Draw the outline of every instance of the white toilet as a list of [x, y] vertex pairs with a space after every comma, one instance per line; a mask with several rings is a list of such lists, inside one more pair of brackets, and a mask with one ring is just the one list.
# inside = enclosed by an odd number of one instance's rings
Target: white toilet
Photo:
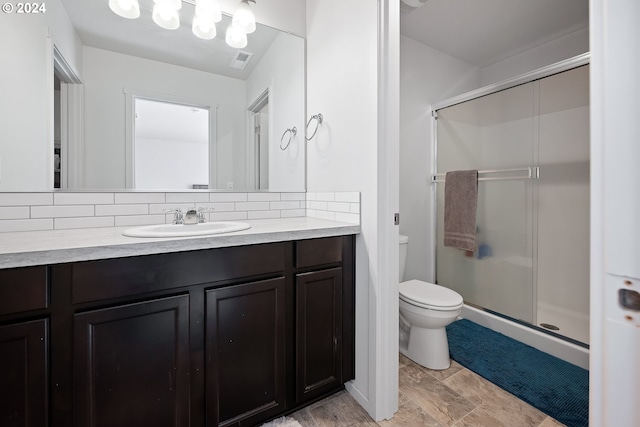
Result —
[[399, 295], [400, 327], [400, 352], [415, 362], [425, 367], [436, 370], [447, 369], [450, 365], [449, 350], [445, 327], [456, 319], [460, 313], [463, 302], [462, 296], [452, 290], [442, 286], [418, 280], [411, 280], [403, 282], [403, 278], [408, 245], [408, 236], [400, 235], [400, 243], [399, 270], [400, 274]]

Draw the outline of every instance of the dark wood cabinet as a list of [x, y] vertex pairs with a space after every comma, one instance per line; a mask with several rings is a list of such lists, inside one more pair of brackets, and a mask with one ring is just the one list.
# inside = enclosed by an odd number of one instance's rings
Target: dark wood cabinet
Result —
[[220, 289], [208, 290], [206, 297], [206, 367], [207, 425], [225, 426], [234, 424], [249, 425], [276, 415], [285, 410], [285, 278], [277, 278]]
[[48, 344], [48, 323], [46, 319], [38, 320], [14, 324], [0, 327], [0, 425], [4, 427], [15, 427], [48, 426], [48, 407], [47, 402], [48, 390], [47, 352]]
[[354, 236], [334, 237], [41, 266], [0, 270], [0, 415], [0, 426], [103, 427], [231, 427], [253, 426], [295, 410], [342, 388], [344, 383], [354, 377]]
[[95, 427], [102, 426], [135, 427], [149, 425], [160, 427], [177, 427], [189, 425], [189, 303], [188, 294], [109, 308], [76, 314], [74, 320], [74, 418], [76, 427]]
[[342, 268], [337, 268], [298, 274], [296, 278], [296, 315], [295, 319], [296, 337], [296, 398], [299, 403], [312, 399], [342, 384]]

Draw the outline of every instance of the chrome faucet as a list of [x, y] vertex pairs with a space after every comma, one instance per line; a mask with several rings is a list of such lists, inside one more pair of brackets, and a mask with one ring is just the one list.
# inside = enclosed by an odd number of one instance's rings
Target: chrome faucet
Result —
[[173, 213], [174, 217], [173, 218], [172, 224], [176, 225], [177, 224], [183, 224], [184, 222], [184, 217], [181, 208], [177, 207], [179, 208], [171, 209], [166, 209], [162, 211], [165, 213]]
[[184, 221], [182, 222], [186, 225], [197, 224], [198, 222], [198, 212], [193, 208], [189, 208], [186, 212], [184, 216]]
[[197, 222], [200, 223], [207, 223], [206, 218], [204, 214], [205, 212], [209, 212], [213, 211], [213, 208], [210, 208], [206, 209], [202, 207], [199, 207], [197, 211]]
[[175, 226], [177, 224], [192, 225], [202, 223], [206, 223], [207, 221], [205, 216], [205, 212], [210, 212], [214, 210], [213, 208], [206, 208], [200, 207], [196, 209], [194, 208], [188, 208], [184, 215], [181, 209], [182, 208], [168, 209], [163, 210], [163, 212], [168, 213], [173, 213], [174, 217], [172, 222]]

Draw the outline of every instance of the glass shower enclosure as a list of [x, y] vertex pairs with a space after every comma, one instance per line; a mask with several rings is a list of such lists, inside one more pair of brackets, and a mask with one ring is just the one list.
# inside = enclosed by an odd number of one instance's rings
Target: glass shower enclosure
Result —
[[[582, 343], [588, 343], [589, 322], [589, 65], [574, 68], [436, 110], [436, 174], [432, 177], [437, 203], [436, 283], [453, 289], [462, 295], [466, 303], [525, 323], [537, 326]], [[472, 253], [443, 246], [444, 191], [444, 174], [450, 170], [479, 170], [476, 239], [476, 250]]]

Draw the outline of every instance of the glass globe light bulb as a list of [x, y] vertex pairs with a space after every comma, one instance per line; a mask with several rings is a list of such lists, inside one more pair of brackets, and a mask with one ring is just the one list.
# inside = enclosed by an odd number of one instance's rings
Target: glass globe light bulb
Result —
[[247, 0], [242, 0], [234, 12], [232, 22], [233, 24], [246, 34], [253, 33], [256, 28], [255, 16]]
[[247, 37], [245, 33], [241, 30], [232, 24], [230, 24], [226, 32], [225, 40], [228, 45], [235, 48], [242, 48], [246, 47], [247, 43]]
[[109, 6], [112, 11], [118, 15], [125, 18], [130, 19], [135, 19], [140, 16], [140, 12], [138, 0], [109, 0]]
[[212, 19], [196, 15], [193, 20], [192, 28], [192, 32], [198, 37], [202, 39], [209, 40], [215, 38], [217, 32], [215, 24]]
[[167, 2], [156, 2], [153, 8], [152, 18], [155, 23], [161, 27], [167, 29], [176, 29], [180, 26], [178, 10], [173, 8], [171, 4]]
[[196, 0], [195, 14], [199, 16], [207, 17], [213, 20], [214, 23], [218, 22], [222, 19], [222, 15], [221, 8], [217, 0]]

